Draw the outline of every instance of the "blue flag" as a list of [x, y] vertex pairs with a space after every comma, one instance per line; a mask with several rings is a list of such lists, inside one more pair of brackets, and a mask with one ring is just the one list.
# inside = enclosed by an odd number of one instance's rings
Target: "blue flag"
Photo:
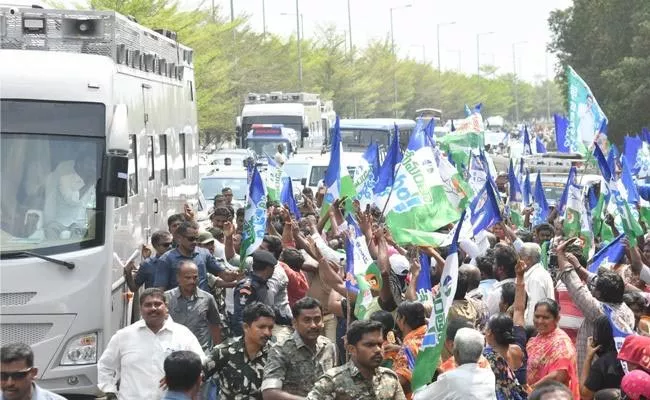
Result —
[[588, 195], [588, 201], [589, 211], [593, 210], [597, 205], [598, 203], [598, 199], [596, 195], [595, 188], [595, 186], [590, 186], [589, 185], [587, 197]]
[[640, 172], [640, 167], [637, 167], [637, 156], [643, 145], [643, 140], [636, 136], [626, 136], [624, 140], [624, 154], [631, 169], [632, 175], [636, 175]]
[[432, 117], [429, 121], [424, 129], [425, 135], [428, 139], [429, 140], [431, 145], [434, 146], [436, 145], [436, 139], [434, 131], [435, 127], [435, 121]]
[[534, 203], [533, 226], [534, 226], [547, 221], [549, 213], [549, 206], [545, 196], [544, 188], [541, 182], [541, 176], [538, 171], [535, 187], [534, 196], [535, 203]]
[[625, 237], [625, 234], [621, 234], [595, 254], [588, 264], [588, 270], [593, 273], [596, 273], [600, 267], [604, 267], [610, 269], [622, 259], [625, 254], [625, 248], [622, 242], [622, 238]]
[[473, 229], [473, 234], [476, 235], [480, 232], [489, 228], [502, 221], [497, 199], [492, 185], [488, 180], [484, 187], [476, 196], [470, 204], [470, 209], [472, 213], [470, 218]]
[[508, 174], [509, 182], [509, 202], [522, 202], [523, 200], [521, 187], [519, 182], [515, 174], [513, 164], [511, 158], [510, 162]]
[[292, 186], [292, 181], [290, 177], [283, 177], [283, 183], [280, 195], [280, 200], [281, 204], [288, 206], [289, 211], [293, 214], [296, 219], [300, 219], [301, 215], [300, 211], [295, 199]]
[[602, 176], [604, 177], [606, 182], [610, 182], [612, 176], [612, 172], [610, 169], [606, 159], [599, 145], [594, 146], [593, 154], [596, 161], [601, 171]]
[[244, 268], [246, 258], [259, 248], [262, 243], [266, 229], [267, 215], [267, 192], [262, 178], [257, 168], [253, 167], [251, 180], [247, 199], [247, 203], [244, 214], [244, 222], [240, 250], [241, 260], [240, 269]]
[[430, 277], [431, 269], [431, 263], [430, 257], [422, 252], [419, 253], [419, 258], [421, 269], [417, 279], [416, 286], [417, 301], [422, 303], [429, 302], [433, 301], [432, 294], [432, 286]]
[[[634, 333], [631, 327], [623, 327], [619, 326], [614, 317], [614, 313], [612, 308], [606, 303], [602, 303], [603, 309], [604, 314], [608, 317], [611, 327], [616, 349], [618, 353], [623, 345], [625, 338], [630, 335]], [[624, 371], [627, 371], [627, 365], [624, 365]]]
[[539, 154], [543, 154], [547, 153], [546, 147], [545, 146], [539, 136], [536, 136], [536, 152]]
[[465, 115], [467, 117], [469, 117], [470, 116], [472, 112], [470, 108], [466, 103], [464, 107]]
[[[400, 163], [403, 157], [399, 142], [399, 131], [396, 125], [395, 127], [395, 133], [393, 136], [390, 146], [378, 173], [377, 181], [374, 187], [373, 191], [376, 195], [383, 192], [388, 188], [390, 188], [393, 184], [395, 176], [395, 166]], [[419, 124], [422, 124], [421, 119]], [[418, 128], [416, 124], [416, 129]]]
[[555, 132], [556, 137], [556, 141], [558, 152], [565, 153], [569, 153], [570, 151], [569, 147], [566, 144], [566, 135], [569, 124], [569, 121], [563, 116], [558, 114], [554, 114]]
[[524, 126], [524, 130], [523, 137], [524, 138], [523, 143], [523, 154], [524, 156], [529, 155], [533, 155], [532, 150], [530, 138], [527, 128], [527, 126]]
[[650, 132], [647, 127], [643, 127], [642, 130], [641, 134], [640, 136], [643, 141], [650, 144]]
[[473, 113], [479, 113], [480, 115], [482, 107], [482, 103], [477, 103], [479, 104], [476, 104], [473, 110]]
[[638, 204], [640, 200], [638, 190], [637, 192], [636, 186], [625, 156], [623, 155], [621, 158], [621, 165], [622, 169], [621, 180], [627, 192], [627, 202], [631, 204]]
[[609, 149], [609, 151], [607, 157], [607, 163], [611, 172], [613, 173], [617, 170], [616, 165], [617, 167], [617, 161], [619, 157], [618, 152], [616, 146], [612, 144]]
[[577, 172], [576, 166], [572, 166], [570, 169], [565, 187], [561, 197], [556, 207], [558, 211], [558, 215], [563, 215], [564, 213], [568, 198], [570, 185], [575, 183], [575, 179]]

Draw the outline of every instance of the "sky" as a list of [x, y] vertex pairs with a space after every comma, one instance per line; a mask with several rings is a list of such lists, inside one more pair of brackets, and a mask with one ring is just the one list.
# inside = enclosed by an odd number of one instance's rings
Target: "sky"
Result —
[[[424, 59], [437, 68], [437, 24], [454, 23], [440, 27], [440, 61], [443, 70], [460, 70], [467, 74], [477, 74], [477, 34], [491, 32], [480, 36], [480, 65], [489, 64], [498, 67], [497, 73], [512, 73], [515, 67], [513, 60], [513, 43], [515, 47], [516, 70], [519, 78], [531, 82], [536, 82], [554, 74], [555, 57], [546, 54], [546, 46], [551, 38], [547, 20], [551, 11], [559, 8], [564, 9], [573, 4], [570, 0], [354, 0], [349, 0], [352, 22], [352, 38], [354, 45], [364, 47], [370, 40], [390, 38], [390, 9], [393, 8], [393, 28], [395, 44], [401, 57], [409, 57], [419, 60]], [[247, 15], [253, 29], [261, 32], [263, 28], [262, 2], [266, 3], [266, 31], [285, 37], [296, 34], [296, 0], [233, 0], [235, 16]], [[333, 25], [343, 33], [348, 31], [347, 0], [299, 0], [299, 11], [303, 16], [305, 37], [314, 38], [322, 27]], [[230, 0], [181, 0], [182, 8], [194, 8], [202, 2], [208, 8], [212, 1], [222, 10], [222, 15], [230, 16]]]

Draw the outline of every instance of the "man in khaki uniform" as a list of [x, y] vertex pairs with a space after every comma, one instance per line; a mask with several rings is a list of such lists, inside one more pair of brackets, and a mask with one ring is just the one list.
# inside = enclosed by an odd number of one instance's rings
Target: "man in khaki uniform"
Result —
[[320, 377], [307, 397], [308, 400], [345, 400], [349, 399], [362, 400], [406, 400], [397, 376], [393, 371], [379, 366], [383, 360], [382, 351], [381, 351], [383, 340], [381, 322], [367, 320], [353, 322], [350, 326], [346, 336], [347, 340], [347, 348], [351, 355], [351, 360], [343, 366], [330, 369], [324, 375]]

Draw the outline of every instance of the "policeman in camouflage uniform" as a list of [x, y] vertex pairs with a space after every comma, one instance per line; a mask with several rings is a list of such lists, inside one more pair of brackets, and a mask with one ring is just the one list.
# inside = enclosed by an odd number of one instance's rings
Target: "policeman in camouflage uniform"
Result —
[[346, 346], [351, 355], [351, 360], [343, 366], [330, 369], [317, 380], [313, 388], [307, 396], [307, 400], [406, 400], [397, 376], [393, 371], [379, 366], [383, 362], [382, 349], [383, 338], [382, 333], [382, 324], [376, 321], [366, 320], [353, 322], [350, 326], [346, 336], [347, 342]]
[[271, 348], [265, 369], [262, 391], [266, 400], [283, 399], [292, 398], [288, 395], [305, 397], [318, 379], [326, 371], [335, 366], [336, 360], [336, 347], [327, 337], [319, 335], [324, 327], [322, 308], [319, 301], [310, 297], [304, 297], [296, 302], [292, 308], [294, 332], [283, 342], [279, 343]]
[[277, 264], [277, 260], [270, 252], [263, 250], [258, 250], [253, 253], [253, 258], [252, 269], [245, 278], [238, 283], [234, 291], [234, 311], [230, 328], [232, 336], [241, 336], [243, 332], [242, 329], [242, 315], [244, 308], [248, 305], [256, 302], [267, 303], [267, 282], [273, 274], [275, 265]]
[[207, 357], [203, 365], [205, 380], [213, 376], [219, 381], [220, 393], [219, 399], [234, 400], [262, 399], [261, 388], [264, 370], [270, 346], [269, 341], [272, 336], [275, 314], [272, 308], [262, 303], [254, 303], [245, 307], [242, 313], [243, 323], [243, 336], [231, 339], [216, 346], [207, 353]]

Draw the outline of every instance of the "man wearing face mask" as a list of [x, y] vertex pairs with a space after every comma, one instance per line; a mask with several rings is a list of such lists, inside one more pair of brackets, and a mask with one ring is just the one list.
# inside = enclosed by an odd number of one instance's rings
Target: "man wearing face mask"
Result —
[[209, 352], [206, 360], [203, 365], [205, 379], [212, 376], [219, 380], [220, 394], [219, 398], [224, 399], [242, 400], [247, 399], [262, 399], [261, 389], [263, 376], [269, 350], [269, 341], [272, 336], [275, 314], [270, 306], [260, 303], [253, 303], [245, 307], [242, 313], [243, 325], [243, 336], [233, 338], [215, 347]]
[[324, 326], [322, 308], [319, 301], [310, 297], [304, 297], [296, 302], [292, 308], [294, 332], [290, 337], [272, 348], [266, 365], [262, 387], [264, 399], [269, 400], [281, 399], [288, 400], [298, 399], [305, 396], [319, 377], [327, 370], [334, 367], [336, 362], [336, 348], [330, 340], [320, 334]]
[[133, 400], [148, 399], [160, 399], [164, 393], [160, 387], [160, 380], [165, 376], [164, 367], [164, 359], [174, 351], [185, 350], [192, 351], [204, 359], [205, 355], [196, 337], [188, 328], [171, 320], [168, 316], [168, 311], [164, 292], [158, 288], [150, 288], [143, 291], [140, 297], [140, 311], [142, 319], [131, 325], [116, 332], [110, 340], [98, 363], [98, 386], [106, 395], [107, 399]]

